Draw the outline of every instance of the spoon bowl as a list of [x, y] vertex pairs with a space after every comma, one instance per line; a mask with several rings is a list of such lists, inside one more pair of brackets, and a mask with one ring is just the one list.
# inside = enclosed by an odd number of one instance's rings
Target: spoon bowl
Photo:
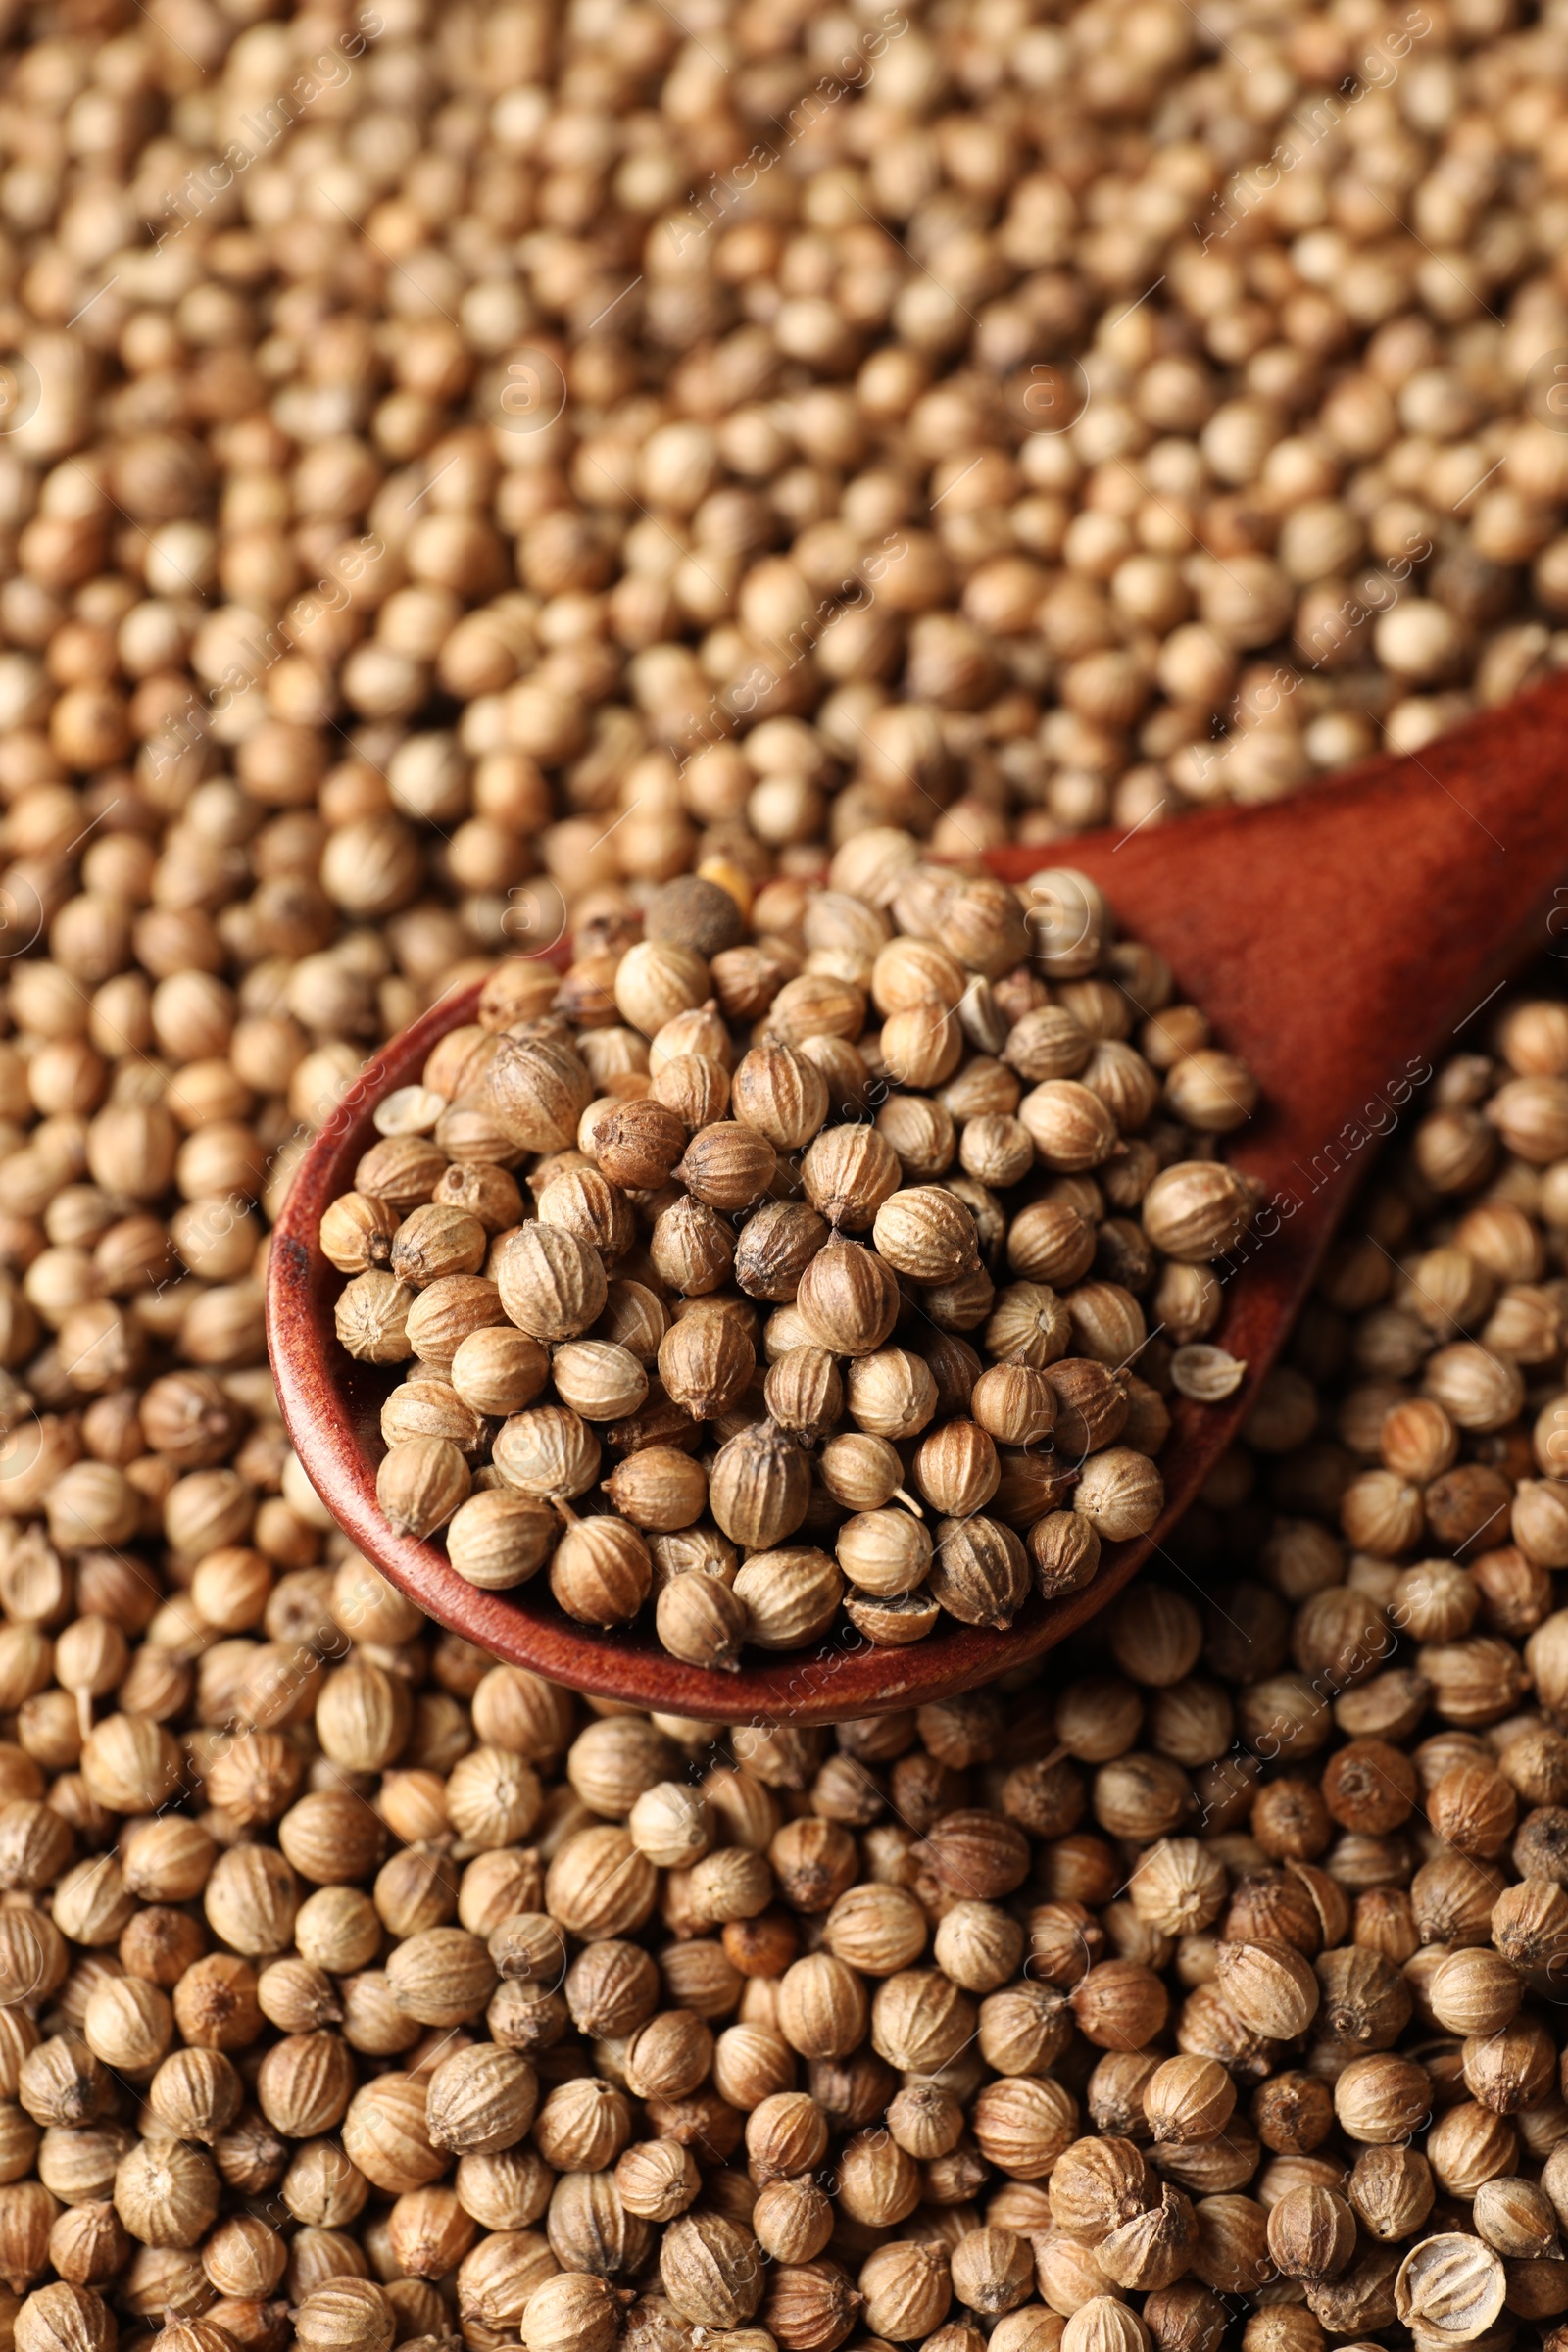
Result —
[[307, 1476], [352, 1543], [429, 1616], [493, 1655], [591, 1695], [704, 1721], [812, 1724], [845, 1720], [949, 1697], [1026, 1665], [1098, 1612], [1155, 1554], [1238, 1430], [1302, 1301], [1339, 1214], [1381, 1142], [1402, 1125], [1417, 1089], [1443, 1055], [1481, 1045], [1492, 999], [1532, 953], [1568, 953], [1568, 679], [1556, 679], [1408, 758], [1387, 758], [1267, 808], [1202, 811], [1177, 824], [991, 853], [990, 869], [1013, 883], [1060, 862], [1087, 872], [1105, 890], [1119, 926], [1168, 958], [1180, 992], [1204, 1010], [1216, 1043], [1243, 1056], [1258, 1081], [1262, 1106], [1226, 1154], [1261, 1186], [1266, 1201], [1245, 1246], [1222, 1267], [1227, 1300], [1212, 1341], [1246, 1363], [1238, 1391], [1218, 1405], [1172, 1398], [1172, 1430], [1159, 1458], [1166, 1507], [1149, 1536], [1103, 1548], [1098, 1573], [1083, 1591], [1054, 1602], [1032, 1597], [1005, 1633], [954, 1626], [905, 1649], [874, 1648], [850, 1627], [813, 1649], [765, 1658], [748, 1649], [738, 1672], [697, 1669], [666, 1654], [648, 1627], [600, 1634], [564, 1615], [540, 1577], [511, 1592], [485, 1592], [465, 1582], [435, 1544], [393, 1534], [375, 1503], [380, 1403], [400, 1374], [356, 1363], [335, 1340], [332, 1306], [343, 1282], [319, 1250], [319, 1219], [375, 1139], [374, 1105], [416, 1077], [437, 1039], [473, 1016], [477, 987], [442, 1001], [368, 1066], [306, 1152], [272, 1237], [268, 1283], [269, 1345], [284, 1421]]

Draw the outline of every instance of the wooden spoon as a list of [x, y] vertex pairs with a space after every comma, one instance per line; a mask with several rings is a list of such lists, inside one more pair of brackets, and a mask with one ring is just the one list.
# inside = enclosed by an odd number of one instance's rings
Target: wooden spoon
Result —
[[268, 1298], [270, 1346], [284, 1420], [306, 1473], [353, 1543], [432, 1617], [493, 1654], [593, 1694], [700, 1720], [826, 1723], [948, 1697], [1025, 1664], [1092, 1616], [1155, 1553], [1237, 1429], [1304, 1295], [1338, 1213], [1381, 1140], [1405, 1121], [1414, 1089], [1444, 1055], [1484, 1044], [1493, 997], [1533, 952], [1568, 955], [1568, 679], [1559, 678], [1411, 757], [1386, 760], [1264, 808], [1204, 811], [1175, 824], [992, 853], [988, 863], [1009, 881], [1060, 862], [1088, 871], [1106, 891], [1121, 927], [1169, 958], [1181, 994], [1205, 1010], [1216, 1042], [1243, 1055], [1259, 1080], [1264, 1105], [1229, 1154], [1263, 1186], [1269, 1200], [1230, 1274], [1228, 1302], [1213, 1339], [1248, 1365], [1240, 1390], [1219, 1406], [1174, 1398], [1173, 1430], [1161, 1458], [1168, 1503], [1151, 1537], [1106, 1548], [1093, 1583], [1065, 1600], [1029, 1602], [1006, 1634], [956, 1627], [903, 1650], [874, 1649], [853, 1633], [724, 1675], [684, 1665], [662, 1650], [649, 1629], [599, 1635], [564, 1616], [540, 1578], [511, 1593], [484, 1593], [464, 1582], [433, 1544], [393, 1536], [374, 1503], [379, 1406], [394, 1377], [351, 1361], [333, 1337], [332, 1305], [342, 1281], [319, 1252], [318, 1221], [375, 1137], [370, 1112], [383, 1095], [416, 1078], [435, 1040], [473, 1014], [474, 989], [441, 1004], [383, 1052], [306, 1153], [271, 1241]]

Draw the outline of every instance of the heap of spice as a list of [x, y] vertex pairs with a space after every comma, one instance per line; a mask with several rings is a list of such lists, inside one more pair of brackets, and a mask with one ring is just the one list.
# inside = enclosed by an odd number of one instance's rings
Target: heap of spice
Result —
[[1568, 306], [1559, 278], [1568, 44], [1554, 13], [1492, 0], [977, 0], [971, 8], [599, 0], [587, 11], [475, 0], [22, 0], [4, 19], [0, 197], [0, 789], [20, 895], [106, 837], [190, 830], [195, 883], [158, 907], [165, 929], [249, 907], [243, 847], [255, 845], [259, 931], [316, 934], [291, 958], [382, 924], [398, 987], [426, 993], [446, 962], [558, 935], [586, 893], [627, 901], [715, 855], [757, 877], [812, 865], [870, 821], [911, 826], [942, 855], [1166, 819], [1207, 799], [1266, 800], [1383, 745], [1408, 749], [1563, 663], [1568, 613], [1568, 446], [1557, 411]]
[[[1284, 1368], [1162, 1564], [1053, 1658], [963, 1698], [822, 1730], [704, 1723], [589, 1704], [435, 1631], [325, 1522], [239, 1371], [100, 1382], [84, 1404], [43, 1417], [0, 1547], [0, 2343], [47, 2352], [1313, 2352], [1376, 2344], [1568, 2352], [1568, 2130], [1560, 2001], [1568, 1952], [1568, 1611], [1554, 1607], [1561, 1347], [1536, 1352], [1561, 1276], [1568, 1011], [1533, 1000], [1506, 1008], [1487, 1053], [1450, 1066], [1333, 1263]], [[1378, 1548], [1358, 1484], [1395, 1471], [1417, 1498], [1421, 1530]], [[1479, 1432], [1452, 1405], [1515, 1370], [1525, 1412]], [[1458, 1298], [1470, 1260], [1468, 1321], [1428, 1333], [1414, 1300]], [[1506, 1531], [1482, 1511], [1489, 1479], [1506, 1483]], [[1463, 1431], [1443, 1467], [1430, 1404]], [[469, 1199], [500, 1163], [455, 1162]], [[4, 1291], [17, 1336], [30, 1301]]]
[[336, 1535], [288, 1572], [238, 1544], [160, 1571], [103, 1547], [61, 1549], [14, 1525], [0, 1550], [0, 2332], [18, 2351], [198, 2352], [1221, 2352], [1568, 2344], [1568, 2125], [1559, 2054], [1567, 1737], [1544, 1710], [1494, 1749], [1440, 1681], [1405, 1725], [1330, 1721], [1317, 1747], [1236, 1759], [1262, 1673], [1319, 1672], [1320, 1612], [1260, 1581], [1202, 1602], [1169, 1584], [1135, 1587], [1065, 1659], [958, 1699], [821, 1730], [722, 1726], [589, 1704], [438, 1633]]
[[947, 1621], [1004, 1629], [1033, 1590], [1053, 1598], [1089, 1583], [1102, 1544], [1147, 1534], [1164, 1505], [1157, 1464], [1174, 1390], [1222, 1395], [1244, 1367], [1203, 1341], [1222, 1309], [1219, 1260], [1250, 1224], [1254, 1190], [1217, 1154], [1256, 1093], [1152, 951], [1115, 938], [1102, 894], [1067, 868], [1020, 889], [920, 862], [912, 836], [874, 831], [837, 855], [826, 890], [775, 884], [766, 927], [750, 935], [738, 899], [702, 877], [670, 884], [652, 903], [644, 938], [608, 924], [579, 939], [569, 970], [513, 961], [483, 986], [475, 1021], [448, 1032], [415, 1083], [377, 1105], [379, 1135], [320, 1222], [320, 1248], [345, 1279], [334, 1307], [338, 1338], [355, 1358], [402, 1373], [382, 1406], [378, 1501], [398, 1534], [443, 1537], [454, 1567], [486, 1590], [511, 1590], [541, 1574], [566, 1614], [597, 1629], [627, 1626], [647, 1609], [665, 1649], [702, 1668], [734, 1668], [742, 1648], [800, 1649], [848, 1621], [872, 1643], [911, 1644]]

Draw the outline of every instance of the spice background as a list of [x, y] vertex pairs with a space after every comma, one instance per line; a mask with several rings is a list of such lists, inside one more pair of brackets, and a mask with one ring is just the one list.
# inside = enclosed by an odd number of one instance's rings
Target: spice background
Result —
[[[715, 856], [750, 877], [808, 871], [866, 822], [893, 822], [964, 858], [995, 843], [1169, 821], [1201, 800], [1271, 798], [1385, 744], [1406, 750], [1559, 663], [1567, 597], [1561, 33], [1551, 8], [1189, 9], [1176, 0], [1034, 14], [1011, 0], [935, 11], [658, 8], [260, 11], [107, 5], [12, 24], [0, 276], [0, 522], [14, 548], [0, 612], [16, 942], [40, 942], [64, 884], [28, 872], [128, 831], [173, 830], [189, 874], [169, 910], [220, 936], [181, 945], [178, 968], [321, 954], [363, 924], [370, 1006], [308, 1006], [310, 1043], [332, 1051], [397, 1027], [469, 958], [563, 936], [575, 902], [614, 903]], [[237, 937], [254, 883], [270, 881], [256, 931]], [[222, 774], [242, 788], [236, 808], [196, 788]]]
[[1152, 1578], [1041, 1679], [833, 1733], [652, 1720], [579, 1702], [430, 1628], [337, 1537], [286, 1446], [264, 1358], [265, 1237], [298, 1155], [383, 1040], [504, 955], [631, 937], [659, 888], [696, 871], [803, 975], [820, 877], [847, 854], [939, 860], [970, 884], [988, 847], [1175, 823], [1194, 803], [1292, 792], [1384, 745], [1407, 750], [1561, 664], [1568, 640], [1568, 17], [1499, 1], [794, 7], [775, 0], [286, 8], [264, 0], [5, 0], [0, 55], [0, 2335], [24, 2352], [1317, 2352], [1324, 2345], [1549, 2344], [1568, 2308], [1562, 2004], [1568, 1914], [1563, 1374], [1568, 1022], [1557, 986], [1489, 1007], [1388, 1157], [1246, 1430]]

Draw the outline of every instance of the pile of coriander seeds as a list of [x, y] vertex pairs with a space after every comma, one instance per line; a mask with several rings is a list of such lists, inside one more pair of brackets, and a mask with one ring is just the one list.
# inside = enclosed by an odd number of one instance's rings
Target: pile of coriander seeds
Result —
[[1213, 1269], [1250, 1224], [1255, 1189], [1217, 1152], [1256, 1101], [1250, 1074], [1217, 1047], [1153, 952], [1113, 938], [1106, 902], [1087, 876], [1060, 868], [1022, 890], [920, 862], [912, 837], [884, 830], [840, 851], [825, 891], [775, 883], [748, 925], [741, 899], [701, 876], [669, 884], [650, 905], [647, 937], [589, 933], [563, 977], [543, 963], [505, 963], [479, 993], [476, 1021], [447, 1031], [415, 1083], [375, 1107], [380, 1134], [319, 1224], [321, 1252], [341, 1274], [335, 1332], [353, 1358], [406, 1369], [382, 1406], [378, 1504], [398, 1535], [442, 1536], [453, 1567], [482, 1589], [510, 1591], [541, 1573], [566, 1615], [601, 1630], [631, 1625], [651, 1600], [659, 1642], [690, 1665], [734, 1669], [743, 1649], [804, 1649], [847, 1619], [871, 1643], [905, 1646], [949, 1621], [1005, 1629], [1032, 1590], [1054, 1598], [1090, 1582], [1102, 1544], [1148, 1534], [1161, 1513], [1168, 1394], [1224, 1395], [1246, 1367], [1203, 1341], [1224, 1304]]
[[[232, 768], [269, 820], [321, 814], [326, 837], [286, 836], [324, 928], [444, 911], [462, 956], [556, 937], [586, 889], [630, 896], [722, 853], [765, 876], [811, 866], [869, 821], [907, 825], [947, 855], [1172, 817], [1207, 799], [1266, 800], [1386, 745], [1409, 749], [1562, 664], [1568, 611], [1568, 446], [1552, 404], [1568, 317], [1557, 274], [1568, 47], [1557, 10], [1468, 0], [1434, 7], [1133, 0], [810, 9], [624, 0], [555, 10], [469, 0], [320, 0], [265, 10], [245, 0], [18, 0], [0, 46], [6, 171], [0, 176], [0, 793], [27, 808], [15, 856], [53, 858], [78, 838], [53, 795], [136, 774], [169, 825], [182, 820], [189, 781]], [[200, 890], [226, 904], [226, 835], [207, 807]], [[394, 951], [403, 977], [428, 987], [429, 921]], [[365, 771], [325, 791], [349, 744]]]
[[[1568, 1751], [1549, 1558], [1560, 1348], [1539, 1352], [1556, 1291], [1568, 1019], [1534, 1000], [1502, 1013], [1488, 1053], [1447, 1067], [1369, 1218], [1337, 1254], [1297, 1341], [1162, 1567], [1049, 1662], [962, 1699], [814, 1732], [775, 1723], [735, 1729], [586, 1705], [436, 1631], [322, 1523], [248, 1373], [148, 1363], [57, 1411], [0, 1557], [0, 2321], [21, 2352], [1325, 2352], [1333, 2344], [1532, 2346], [1568, 2316], [1568, 2109], [1559, 2084]], [[1052, 1013], [1129, 983], [1139, 952], [1105, 941], [1108, 972], [1046, 980]], [[625, 943], [585, 941], [569, 986], [614, 998]], [[1374, 1535], [1391, 1468], [1418, 1497], [1398, 1547]], [[1058, 954], [1069, 883], [1056, 876], [1036, 946]], [[1488, 1481], [1505, 1485], [1513, 1544], [1486, 1537]], [[1472, 1409], [1487, 1382], [1525, 1416], [1484, 1429]], [[780, 955], [754, 912], [752, 940], [684, 954]], [[31, 1299], [8, 1291], [20, 1351]], [[943, 946], [905, 929], [877, 950]], [[1459, 1432], [1445, 1460], [1433, 1404]], [[930, 877], [901, 852], [901, 890]]]
[[[1198, 2352], [1532, 2345], [1568, 2306], [1568, 2110], [1558, 2089], [1550, 1909], [1548, 1802], [1520, 1824], [1528, 1855], [1437, 1838], [1406, 1887], [1367, 1864], [1401, 1841], [1387, 1813], [1430, 1758], [1365, 1736], [1240, 1773], [1221, 1741], [1268, 1646], [1266, 1607], [1143, 1582], [1100, 1620], [1071, 1672], [824, 1730], [695, 1723], [584, 1702], [442, 1635], [335, 1539], [335, 1564], [279, 1576], [254, 1639], [202, 1621], [221, 1582], [212, 1561], [140, 1630], [128, 1674], [194, 1652], [181, 1704], [149, 1716], [88, 1660], [114, 1648], [104, 1569], [85, 1560], [50, 1634], [13, 1618], [40, 1664], [1, 1753], [0, 2319], [20, 2352]], [[1564, 1735], [1544, 1722], [1505, 1751], [1533, 1801], [1568, 1753]], [[1467, 1738], [1440, 1698], [1430, 1749]]]

